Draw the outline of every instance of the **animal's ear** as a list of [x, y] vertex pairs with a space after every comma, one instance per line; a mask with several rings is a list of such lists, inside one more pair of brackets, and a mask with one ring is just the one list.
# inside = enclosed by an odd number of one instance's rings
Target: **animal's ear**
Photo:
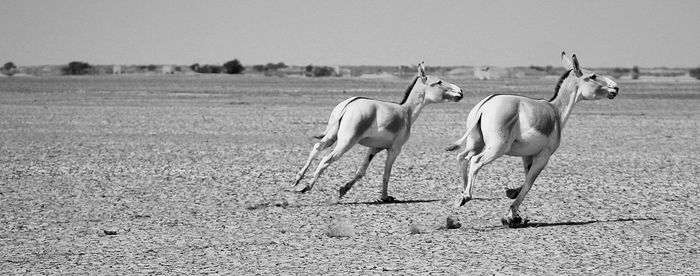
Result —
[[424, 83], [427, 81], [427, 77], [426, 72], [423, 61], [421, 61], [418, 65], [418, 70], [419, 76]]
[[573, 70], [573, 71], [577, 77], [581, 77], [582, 76], [582, 72], [580, 68], [579, 63], [575, 54], [573, 56], [572, 54]]
[[562, 52], [562, 63], [566, 70], [570, 70], [579, 78], [582, 74], [575, 54], [571, 57], [573, 58], [568, 58], [565, 53], [566, 52]]
[[561, 56], [563, 65], [566, 70], [573, 70], [573, 64], [571, 60], [567, 57], [565, 52], [562, 52]]

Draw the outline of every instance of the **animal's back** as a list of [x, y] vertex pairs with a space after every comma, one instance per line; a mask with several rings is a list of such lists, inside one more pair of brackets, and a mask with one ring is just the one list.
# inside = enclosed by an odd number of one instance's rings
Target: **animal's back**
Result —
[[348, 105], [341, 121], [339, 132], [348, 132], [346, 136], [357, 140], [359, 144], [370, 147], [384, 148], [388, 148], [393, 144], [396, 139], [407, 139], [408, 127], [407, 116], [404, 116], [402, 108], [398, 104], [368, 99], [358, 99]]

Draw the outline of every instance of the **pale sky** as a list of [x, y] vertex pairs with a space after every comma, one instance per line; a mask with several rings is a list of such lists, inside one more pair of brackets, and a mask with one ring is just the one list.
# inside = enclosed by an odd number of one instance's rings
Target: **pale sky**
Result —
[[428, 66], [481, 65], [503, 66], [560, 65], [559, 54], [563, 51], [576, 54], [584, 67], [641, 66], [700, 67], [700, 0], [618, 0], [484, 1], [404, 1], [370, 0], [266, 1], [92, 0], [0, 0], [0, 63], [11, 61], [18, 65], [65, 64], [71, 61], [83, 61], [92, 64], [221, 64], [236, 57], [245, 65], [280, 62], [292, 65], [411, 65], [423, 60]]

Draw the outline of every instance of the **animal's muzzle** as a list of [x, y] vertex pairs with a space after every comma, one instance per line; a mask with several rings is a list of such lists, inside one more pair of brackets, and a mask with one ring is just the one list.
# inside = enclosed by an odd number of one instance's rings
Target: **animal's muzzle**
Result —
[[618, 87], [608, 88], [608, 97], [609, 99], [613, 99], [618, 95], [619, 89]]
[[459, 102], [463, 97], [463, 95], [464, 94], [460, 93], [458, 94], [454, 97], [455, 101], [455, 102]]

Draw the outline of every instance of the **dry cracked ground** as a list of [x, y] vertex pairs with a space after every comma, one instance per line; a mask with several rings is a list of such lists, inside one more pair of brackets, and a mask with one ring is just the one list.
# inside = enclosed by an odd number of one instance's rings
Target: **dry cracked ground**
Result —
[[[563, 143], [533, 187], [520, 211], [530, 222], [516, 229], [502, 228], [500, 221], [511, 201], [505, 197], [504, 188], [518, 186], [523, 180], [519, 158], [504, 157], [481, 171], [475, 190], [476, 199], [457, 209], [451, 206], [461, 188], [455, 155], [442, 149], [461, 135], [468, 110], [483, 97], [493, 93], [514, 93], [548, 99], [557, 79], [530, 79], [491, 81], [449, 80], [465, 88], [467, 98], [460, 103], [432, 105], [425, 109], [394, 168], [388, 192], [400, 201], [389, 204], [378, 204], [384, 153], [375, 158], [365, 177], [339, 202], [336, 189], [350, 179], [364, 152], [359, 145], [332, 165], [309, 194], [297, 194], [288, 190], [295, 173], [301, 168], [315, 140], [311, 136], [322, 132], [333, 105], [348, 97], [358, 95], [398, 102], [410, 80], [270, 78], [243, 76], [105, 76], [101, 77], [7, 78], [0, 79], [0, 274], [430, 274], [696, 274], [700, 268], [700, 225], [699, 221], [700, 145], [697, 141], [700, 117], [700, 82], [622, 81], [618, 99], [579, 103], [563, 132]], [[446, 219], [458, 220], [460, 227], [447, 227]]]

